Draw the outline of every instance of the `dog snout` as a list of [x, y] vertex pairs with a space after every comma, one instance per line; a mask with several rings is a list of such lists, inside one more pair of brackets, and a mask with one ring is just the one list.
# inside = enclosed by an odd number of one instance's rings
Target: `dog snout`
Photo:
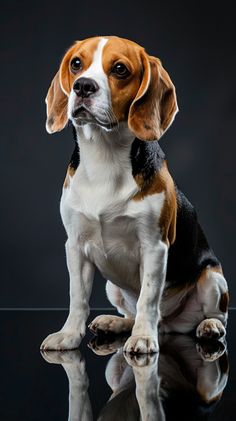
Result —
[[85, 98], [90, 96], [98, 91], [99, 87], [96, 81], [90, 78], [81, 77], [74, 82], [73, 89], [77, 96], [80, 97]]

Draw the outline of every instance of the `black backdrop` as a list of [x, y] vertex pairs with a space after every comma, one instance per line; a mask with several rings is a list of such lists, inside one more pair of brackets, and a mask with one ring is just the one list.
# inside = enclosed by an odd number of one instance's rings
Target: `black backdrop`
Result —
[[[69, 129], [49, 137], [45, 130], [45, 110], [44, 99], [50, 82], [65, 51], [74, 40], [96, 35], [117, 35], [131, 39], [143, 45], [150, 54], [160, 57], [176, 86], [180, 111], [173, 125], [160, 142], [167, 155], [171, 171], [181, 188], [197, 208], [202, 225], [214, 250], [221, 261], [231, 290], [231, 306], [236, 306], [235, 223], [236, 204], [235, 197], [235, 132], [234, 121], [236, 105], [235, 79], [236, 71], [234, 26], [234, 13], [228, 1], [221, 2], [183, 1], [107, 1], [103, 0], [67, 2], [63, 1], [9, 1], [1, 2], [2, 51], [1, 56], [1, 178], [1, 266], [0, 307], [68, 307], [68, 280], [64, 250], [65, 234], [59, 217], [59, 203], [62, 185], [68, 161], [73, 150], [72, 135]], [[106, 305], [103, 280], [97, 273], [91, 303], [96, 307]]]

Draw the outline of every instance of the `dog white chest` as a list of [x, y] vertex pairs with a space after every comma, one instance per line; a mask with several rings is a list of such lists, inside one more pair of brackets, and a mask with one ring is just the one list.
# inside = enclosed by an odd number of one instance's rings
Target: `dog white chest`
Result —
[[116, 150], [116, 155], [105, 159], [101, 156], [102, 148], [99, 144], [86, 144], [86, 154], [74, 175], [71, 179], [68, 188], [64, 189], [61, 202], [61, 215], [70, 241], [77, 244], [89, 260], [93, 262], [105, 278], [122, 287], [129, 287], [134, 290], [139, 288], [140, 242], [140, 235], [148, 235], [154, 231], [159, 235], [158, 221], [160, 216], [164, 200], [164, 193], [147, 196], [143, 201], [133, 201], [133, 197], [138, 190], [138, 186], [133, 178], [128, 146], [119, 149], [119, 154]]

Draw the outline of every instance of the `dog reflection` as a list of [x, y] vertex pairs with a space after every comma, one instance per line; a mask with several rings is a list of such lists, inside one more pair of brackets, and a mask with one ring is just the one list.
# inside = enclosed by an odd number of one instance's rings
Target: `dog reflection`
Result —
[[[228, 374], [228, 361], [223, 342], [206, 342], [196, 344], [191, 336], [183, 335], [162, 335], [160, 354], [133, 356], [129, 354], [123, 354], [122, 349], [112, 356], [108, 363], [106, 371], [106, 379], [113, 392], [108, 402], [101, 413], [99, 420], [103, 421], [114, 420], [154, 420], [199, 419], [206, 419], [206, 414], [213, 411], [215, 404], [220, 398], [227, 382]], [[106, 353], [106, 344], [99, 343], [98, 337], [91, 345], [95, 353]]]
[[[161, 335], [161, 346], [159, 354], [145, 355], [123, 354], [123, 345], [127, 337], [102, 338], [98, 336], [91, 341], [90, 347], [97, 355], [106, 355], [114, 352], [107, 365], [106, 372], [106, 380], [112, 390], [111, 396], [100, 413], [98, 421], [132, 421], [141, 420], [160, 421], [181, 419], [185, 420], [206, 420], [208, 415], [214, 411], [215, 405], [219, 400], [226, 385], [228, 376], [228, 361], [225, 344], [221, 342], [206, 342], [196, 344], [192, 336], [182, 335]], [[68, 377], [69, 383], [69, 421], [92, 421], [92, 411], [87, 392], [88, 386], [88, 381], [84, 363], [78, 351], [58, 352], [41, 353], [48, 362], [61, 363]]]
[[89, 382], [85, 366], [85, 362], [82, 357], [80, 352], [77, 350], [62, 352], [56, 351], [46, 351], [40, 353], [48, 363], [61, 364], [65, 371], [69, 382], [69, 410], [68, 421], [93, 421], [92, 410], [88, 394], [88, 390]]

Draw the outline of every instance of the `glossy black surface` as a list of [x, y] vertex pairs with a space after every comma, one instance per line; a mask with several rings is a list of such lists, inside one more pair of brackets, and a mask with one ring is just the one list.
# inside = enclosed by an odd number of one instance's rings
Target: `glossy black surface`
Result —
[[[191, 336], [181, 335], [166, 335], [160, 338], [161, 348], [157, 372], [157, 356], [136, 358], [124, 357], [121, 350], [116, 354], [98, 355], [86, 345], [91, 341], [97, 353], [107, 353], [120, 344], [118, 340], [109, 345], [100, 338], [95, 341], [89, 331], [83, 340], [79, 350], [68, 352], [51, 352], [42, 356], [39, 349], [40, 344], [47, 334], [55, 331], [61, 327], [66, 318], [66, 311], [0, 311], [0, 333], [1, 343], [0, 354], [1, 374], [0, 419], [6, 421], [24, 420], [43, 421], [65, 420], [69, 419], [68, 379], [70, 379], [71, 398], [70, 403], [70, 420], [97, 420], [100, 414], [102, 420], [140, 420], [140, 404], [144, 419], [157, 420], [234, 420], [236, 409], [236, 341], [234, 330], [236, 322], [236, 311], [231, 310], [227, 332], [227, 350], [218, 360], [210, 361], [208, 346], [204, 345], [200, 348]], [[105, 377], [105, 371], [109, 360], [110, 368], [107, 376], [109, 381], [115, 382], [117, 391], [116, 397], [106, 404], [112, 393]], [[224, 393], [214, 402], [209, 403], [203, 402], [214, 397], [219, 391]], [[97, 314], [106, 312], [92, 311], [89, 320], [93, 319]], [[227, 373], [227, 352], [229, 359], [229, 377]], [[205, 362], [201, 357], [202, 352], [205, 356]]]

